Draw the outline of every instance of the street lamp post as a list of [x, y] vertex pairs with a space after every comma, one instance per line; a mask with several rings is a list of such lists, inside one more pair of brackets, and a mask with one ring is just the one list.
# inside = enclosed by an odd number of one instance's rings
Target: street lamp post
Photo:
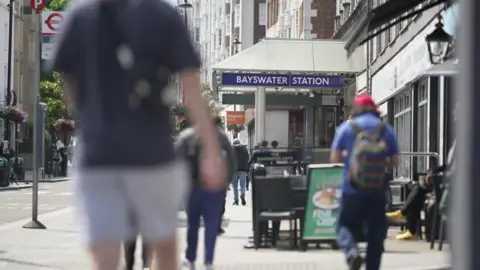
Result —
[[[179, 8], [182, 8], [184, 11], [184, 21], [187, 32], [188, 33], [189, 33], [188, 18], [188, 9], [192, 8], [193, 7], [192, 4], [188, 3], [188, 0], [184, 0], [182, 4], [179, 5]], [[183, 92], [183, 84], [182, 86], [182, 103], [185, 104], [185, 96]]]
[[[239, 40], [237, 36], [232, 43], [234, 47], [234, 54], [237, 54], [239, 51], [239, 47], [241, 44], [241, 42]], [[234, 111], [236, 111], [236, 104], [234, 104]], [[236, 92], [233, 93], [237, 94]]]

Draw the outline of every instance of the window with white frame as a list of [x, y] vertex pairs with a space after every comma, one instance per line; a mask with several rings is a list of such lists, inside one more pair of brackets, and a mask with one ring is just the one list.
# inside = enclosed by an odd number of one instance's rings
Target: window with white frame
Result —
[[8, 28], [8, 24], [6, 21], [4, 24], [4, 39], [5, 49], [8, 50], [8, 44], [9, 42], [8, 31], [9, 33]]
[[[417, 148], [416, 152], [428, 152], [428, 143], [427, 145], [428, 137], [428, 130], [427, 126], [428, 120], [428, 97], [427, 82], [423, 81], [418, 84], [418, 104], [417, 141]], [[417, 157], [417, 171], [421, 173], [426, 173], [428, 166], [428, 157]]]
[[382, 32], [380, 35], [380, 52], [382, 52], [386, 46], [386, 32]]
[[[411, 93], [410, 89], [406, 89], [403, 93], [398, 94], [394, 99], [394, 128], [395, 134], [397, 139], [400, 152], [411, 152], [411, 97]], [[407, 156], [402, 156], [398, 158], [400, 159], [399, 165], [395, 168], [394, 173], [395, 177], [397, 178], [401, 177], [410, 178], [411, 162], [412, 158]]]
[[241, 9], [240, 4], [236, 4], [234, 10], [235, 15], [234, 20], [234, 27], [240, 27], [241, 17], [241, 13], [240, 15]]
[[371, 60], [372, 60], [376, 59], [378, 55], [377, 49], [377, 45], [378, 41], [377, 43], [378, 36], [374, 37], [371, 41], [372, 50], [373, 54]]
[[259, 3], [259, 12], [258, 17], [259, 15], [258, 22], [260, 26], [265, 26], [267, 21], [267, 13], [266, 4], [264, 3]]
[[395, 40], [396, 36], [396, 30], [395, 26], [391, 26], [389, 29], [390, 33], [390, 42], [393, 42]]
[[228, 16], [226, 18], [226, 27], [225, 31], [226, 35], [229, 35], [231, 28], [231, 18], [232, 17]]

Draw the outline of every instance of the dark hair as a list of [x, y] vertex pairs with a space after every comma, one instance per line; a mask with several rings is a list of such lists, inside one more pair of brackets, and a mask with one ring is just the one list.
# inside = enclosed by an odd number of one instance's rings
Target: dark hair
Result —
[[267, 140], [262, 140], [264, 141], [261, 141], [260, 145], [263, 147], [268, 147], [269, 144]]
[[277, 148], [279, 144], [276, 140], [275, 140], [271, 142], [271, 146], [274, 148]]
[[221, 117], [217, 116], [215, 117], [214, 118], [214, 122], [216, 126], [221, 127], [223, 121]]

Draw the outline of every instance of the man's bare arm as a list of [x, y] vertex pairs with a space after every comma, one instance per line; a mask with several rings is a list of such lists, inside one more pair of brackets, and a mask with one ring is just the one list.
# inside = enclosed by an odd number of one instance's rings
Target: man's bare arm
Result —
[[331, 150], [330, 157], [330, 162], [333, 163], [341, 163], [343, 161], [343, 157], [342, 152], [341, 150]]
[[193, 68], [185, 70], [180, 73], [180, 80], [182, 84], [185, 97], [187, 101], [187, 108], [188, 118], [193, 124], [197, 126], [200, 137], [203, 144], [206, 148], [218, 148], [218, 142], [219, 140], [214, 123], [212, 120], [212, 113], [209, 108], [207, 102], [201, 92], [201, 85], [199, 69]]

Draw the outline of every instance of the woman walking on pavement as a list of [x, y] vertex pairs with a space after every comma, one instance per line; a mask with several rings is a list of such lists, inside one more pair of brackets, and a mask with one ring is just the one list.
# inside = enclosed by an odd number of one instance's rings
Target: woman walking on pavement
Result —
[[192, 185], [186, 208], [188, 229], [187, 230], [187, 247], [183, 266], [189, 269], [195, 269], [195, 264], [197, 255], [198, 237], [201, 217], [203, 219], [205, 230], [205, 256], [204, 261], [205, 269], [213, 269], [213, 263], [215, 246], [221, 220], [221, 214], [227, 188], [227, 184], [236, 168], [234, 152], [225, 134], [218, 128], [219, 137], [223, 151], [223, 158], [227, 158], [228, 172], [228, 179], [225, 179], [225, 188], [219, 191], [210, 191], [204, 188], [199, 176], [201, 145], [195, 128], [188, 128], [181, 133], [177, 142], [177, 149], [181, 155], [185, 156], [190, 165]]

